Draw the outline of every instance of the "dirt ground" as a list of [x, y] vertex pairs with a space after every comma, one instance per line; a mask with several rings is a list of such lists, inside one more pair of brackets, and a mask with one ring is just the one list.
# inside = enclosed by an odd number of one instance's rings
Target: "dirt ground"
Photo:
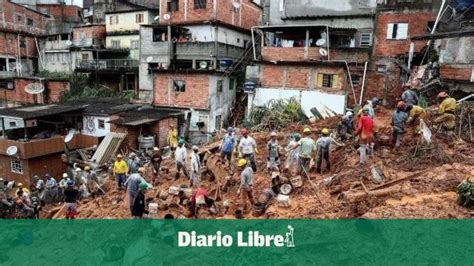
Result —
[[[456, 202], [456, 187], [464, 179], [474, 176], [474, 144], [458, 139], [452, 142], [434, 135], [431, 146], [417, 145], [418, 139], [409, 127], [402, 147], [396, 152], [389, 147], [391, 110], [378, 108], [376, 112], [376, 120], [377, 136], [375, 153], [363, 167], [358, 165], [359, 156], [354, 143], [348, 140], [343, 147], [333, 147], [331, 153], [332, 170], [319, 175], [312, 171], [310, 177], [315, 188], [307, 180], [302, 187], [291, 192], [289, 206], [283, 206], [275, 199], [271, 200], [263, 215], [253, 216], [251, 208], [244, 213], [244, 217], [253, 219], [268, 218], [280, 219], [289, 218], [333, 219], [346, 218], [470, 218], [473, 214], [470, 210], [459, 206]], [[79, 208], [79, 218], [91, 219], [130, 218], [130, 213], [126, 205], [125, 192], [116, 189], [114, 181], [109, 177], [103, 185], [107, 193], [94, 199], [88, 199], [82, 202]], [[160, 210], [152, 218], [160, 218], [169, 213], [179, 218], [187, 218], [190, 214], [185, 207], [178, 204], [178, 197], [170, 195], [163, 201], [159, 196], [161, 191], [167, 191], [172, 186], [179, 187], [188, 186], [189, 182], [184, 176], [174, 181], [175, 170], [172, 160], [168, 160], [163, 163], [164, 167], [170, 169], [169, 173], [161, 172], [159, 183], [145, 193], [150, 201], [158, 204]], [[199, 217], [209, 219], [235, 219], [235, 210], [240, 207], [237, 192], [239, 179], [238, 172], [228, 171], [235, 184], [221, 194], [221, 199], [217, 200], [218, 214], [213, 215], [202, 209]], [[259, 153], [257, 159], [258, 170], [254, 178], [254, 197], [257, 201], [265, 189], [271, 188], [271, 175], [265, 171], [266, 161], [265, 147], [269, 134], [265, 132], [257, 132], [252, 135], [257, 141]], [[318, 137], [318, 133], [324, 126], [334, 130], [340, 118], [334, 118], [318, 121], [311, 125], [314, 139]], [[202, 177], [201, 186], [209, 189], [211, 197], [215, 197], [218, 182], [221, 186], [223, 181], [206, 175]], [[278, 134], [281, 147], [286, 147], [291, 132], [301, 132], [304, 126], [293, 125]], [[375, 183], [370, 170], [374, 167], [381, 169], [385, 177], [383, 184]], [[331, 177], [335, 181], [328, 185], [324, 180]], [[45, 217], [52, 207], [48, 207], [43, 214]], [[229, 203], [229, 209], [225, 211], [224, 202]]]

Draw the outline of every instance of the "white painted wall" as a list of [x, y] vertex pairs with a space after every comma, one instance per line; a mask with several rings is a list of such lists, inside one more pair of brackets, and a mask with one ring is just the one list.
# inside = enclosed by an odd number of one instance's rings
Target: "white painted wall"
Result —
[[[138, 31], [141, 24], [149, 24], [153, 22], [153, 12], [147, 11], [139, 11], [135, 12], [130, 12], [120, 13], [106, 14], [106, 32], [129, 31]], [[144, 17], [143, 22], [139, 23], [136, 22], [136, 14], [143, 14]], [[110, 17], [114, 17], [113, 22], [111, 25]], [[118, 17], [118, 23], [116, 23], [115, 17]]]
[[[249, 106], [262, 106], [266, 104], [271, 100], [296, 98], [301, 103], [304, 113], [309, 117], [313, 116], [310, 110], [315, 107], [324, 115], [324, 111], [329, 109], [339, 114], [344, 114], [346, 103], [346, 94], [332, 94], [316, 90], [310, 90], [312, 91], [295, 89], [273, 88], [257, 88], [254, 97], [249, 97]], [[328, 112], [326, 116], [330, 116]]]
[[197, 41], [202, 42], [214, 42], [216, 38], [216, 30], [217, 32], [217, 38], [218, 42], [231, 45], [240, 47], [244, 47], [244, 40], [251, 41], [251, 37], [249, 34], [245, 34], [234, 30], [223, 27], [214, 27], [210, 25], [198, 25], [194, 26], [184, 26], [189, 30], [191, 34]]
[[[210, 76], [209, 79], [210, 84], [209, 99], [210, 106], [209, 121], [209, 131], [212, 132], [220, 126], [216, 124], [216, 117], [220, 115], [221, 117], [221, 121], [223, 122], [227, 119], [230, 114], [231, 109], [235, 100], [236, 94], [236, 90], [234, 87], [231, 91], [229, 87], [230, 82], [230, 78], [226, 78], [219, 76]], [[222, 92], [217, 92], [217, 83], [219, 80], [223, 80], [223, 88]]]
[[[111, 121], [109, 117], [86, 116], [85, 116], [83, 118], [83, 128], [81, 133], [85, 135], [97, 137], [103, 137], [107, 135], [110, 131], [110, 123], [107, 122]], [[104, 120], [104, 126], [106, 126], [102, 129], [99, 129], [99, 120]]]

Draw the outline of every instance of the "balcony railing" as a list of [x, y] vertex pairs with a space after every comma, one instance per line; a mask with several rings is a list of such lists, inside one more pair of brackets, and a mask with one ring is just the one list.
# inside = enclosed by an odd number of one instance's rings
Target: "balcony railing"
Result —
[[138, 68], [139, 64], [139, 60], [121, 59], [100, 59], [96, 60], [78, 60], [76, 63], [76, 68], [82, 70], [90, 70], [94, 71], [99, 70], [114, 70], [129, 69]]
[[46, 41], [45, 46], [45, 50], [65, 50], [69, 48], [68, 41], [66, 40], [59, 40], [54, 41]]

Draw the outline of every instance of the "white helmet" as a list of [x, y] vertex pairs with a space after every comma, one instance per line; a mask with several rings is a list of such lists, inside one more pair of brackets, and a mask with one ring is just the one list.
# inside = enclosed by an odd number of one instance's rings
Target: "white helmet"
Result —
[[278, 134], [274, 131], [272, 132], [271, 132], [270, 136], [272, 137], [276, 137], [277, 135]]
[[353, 112], [351, 111], [347, 111], [345, 115], [346, 116], [348, 117], [353, 116]]

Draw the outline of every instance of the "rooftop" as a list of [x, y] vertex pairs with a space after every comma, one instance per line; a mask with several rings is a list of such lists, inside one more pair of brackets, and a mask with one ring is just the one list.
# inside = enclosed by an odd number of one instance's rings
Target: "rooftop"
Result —
[[12, 117], [19, 118], [25, 120], [34, 119], [38, 118], [66, 113], [83, 110], [88, 105], [74, 104], [51, 104], [47, 105], [32, 105], [10, 108], [0, 109], [0, 117]]
[[136, 126], [153, 122], [166, 118], [180, 115], [181, 113], [180, 111], [167, 109], [147, 108], [142, 108], [144, 109], [135, 110], [128, 112], [124, 113], [120, 118], [110, 121], [109, 123], [126, 126]]
[[74, 101], [74, 104], [82, 105], [86, 105], [86, 106], [83, 112], [84, 115], [91, 115], [98, 116], [111, 115], [129, 111], [136, 109], [140, 107], [139, 105], [130, 104], [127, 100], [118, 98], [102, 98], [95, 97], [91, 98], [85, 98]]

